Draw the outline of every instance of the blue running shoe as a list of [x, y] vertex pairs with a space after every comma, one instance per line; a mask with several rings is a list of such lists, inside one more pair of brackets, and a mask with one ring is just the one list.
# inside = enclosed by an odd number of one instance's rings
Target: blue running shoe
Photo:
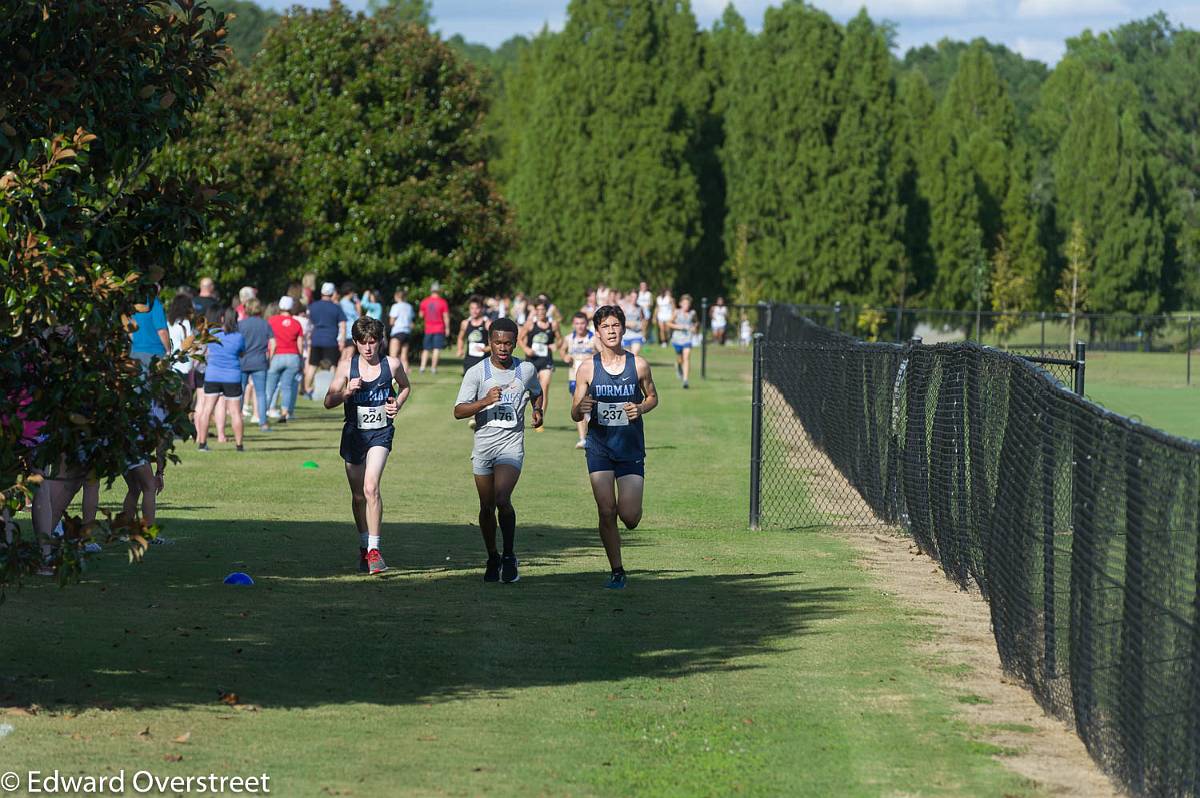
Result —
[[626, 574], [623, 569], [622, 570], [613, 572], [605, 585], [606, 589], [616, 590], [625, 589], [627, 580]]

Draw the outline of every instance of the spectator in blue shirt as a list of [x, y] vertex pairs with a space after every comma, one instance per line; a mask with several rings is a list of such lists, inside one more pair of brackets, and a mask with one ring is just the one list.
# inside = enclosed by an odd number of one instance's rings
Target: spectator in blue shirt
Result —
[[137, 326], [136, 330], [131, 333], [131, 355], [142, 363], [144, 367], [149, 367], [152, 357], [164, 357], [171, 347], [165, 310], [158, 297], [160, 288], [157, 284], [153, 287], [147, 311], [138, 312], [132, 317]]
[[339, 305], [344, 314], [345, 320], [344, 340], [348, 346], [352, 344], [352, 326], [362, 314], [359, 298], [352, 283], [347, 282], [341, 286]]
[[346, 321], [344, 312], [337, 301], [337, 293], [333, 282], [325, 282], [322, 286], [320, 299], [311, 303], [308, 308], [308, 316], [311, 326], [309, 337], [309, 360], [305, 367], [304, 387], [306, 396], [311, 399], [317, 368], [335, 369], [340, 359], [341, 351], [345, 346], [345, 338], [350, 326]]
[[242, 369], [240, 357], [245, 349], [244, 337], [238, 331], [237, 312], [229, 307], [221, 315], [221, 328], [213, 333], [216, 340], [208, 344], [206, 352], [207, 367], [205, 373], [203, 402], [197, 414], [196, 425], [198, 449], [208, 452], [207, 439], [209, 419], [218, 402], [224, 401], [227, 414], [231, 417], [237, 451], [243, 451], [244, 420], [241, 412], [242, 384]]

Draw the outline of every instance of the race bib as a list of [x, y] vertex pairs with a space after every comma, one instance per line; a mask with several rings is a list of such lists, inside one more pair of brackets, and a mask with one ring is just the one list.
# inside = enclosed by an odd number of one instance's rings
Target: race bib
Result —
[[598, 423], [602, 426], [628, 426], [630, 422], [627, 414], [624, 408], [625, 403], [597, 402], [595, 406], [595, 413]]
[[386, 427], [388, 423], [384, 405], [371, 407], [365, 406], [357, 406], [357, 428], [360, 430], [367, 430], [380, 429]]
[[468, 355], [471, 357], [481, 357], [484, 355], [485, 345], [483, 342], [479, 342], [471, 341], [468, 346]]
[[514, 407], [506, 404], [497, 404], [485, 411], [486, 417], [485, 426], [490, 426], [505, 429], [515, 428], [518, 422], [517, 415]]
[[549, 354], [549, 347], [546, 343], [534, 342], [532, 346], [533, 351], [536, 357], [541, 358], [547, 357]]

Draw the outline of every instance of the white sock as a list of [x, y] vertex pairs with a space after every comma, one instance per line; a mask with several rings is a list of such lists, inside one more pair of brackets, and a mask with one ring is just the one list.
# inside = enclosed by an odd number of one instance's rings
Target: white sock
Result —
[[368, 548], [369, 536], [367, 532], [359, 532], [360, 544], [360, 548]]
[[380, 536], [376, 535], [368, 535], [367, 540], [367, 546], [368, 550], [378, 550], [380, 545]]

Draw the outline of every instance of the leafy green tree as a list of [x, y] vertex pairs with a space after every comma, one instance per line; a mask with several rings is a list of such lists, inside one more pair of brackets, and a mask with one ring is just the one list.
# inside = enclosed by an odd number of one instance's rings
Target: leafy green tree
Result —
[[1005, 339], [1020, 326], [1021, 318], [1018, 314], [1027, 309], [1032, 297], [1031, 287], [1026, 276], [1014, 268], [1005, 237], [1002, 234], [992, 258], [990, 297], [992, 309], [1001, 314], [994, 323], [994, 329], [1001, 339]]
[[1092, 310], [1103, 312], [1157, 313], [1162, 307], [1161, 281], [1164, 259], [1164, 235], [1157, 212], [1157, 189], [1151, 177], [1149, 145], [1139, 128], [1137, 116], [1132, 109], [1121, 110], [1111, 91], [1099, 84], [1090, 91], [1073, 114], [1054, 161], [1060, 218], [1080, 220], [1093, 261], [1089, 300]]
[[842, 49], [842, 29], [826, 14], [799, 2], [788, 2], [766, 10], [762, 31], [750, 44], [734, 70], [725, 121], [725, 145], [722, 151], [727, 184], [726, 245], [732, 255], [744, 243], [744, 282], [758, 286], [763, 295], [779, 299], [827, 301], [826, 291], [838, 285], [838, 265], [830, 247], [834, 223], [825, 206], [827, 182], [833, 165], [832, 135], [836, 132], [841, 109], [835, 101], [836, 73]]
[[892, 164], [896, 139], [895, 90], [891, 60], [885, 35], [863, 11], [848, 23], [834, 77], [834, 90], [841, 110], [832, 141], [829, 176], [823, 191], [826, 195], [824, 217], [833, 227], [828, 231], [832, 257], [828, 274], [834, 279], [824, 285], [818, 280], [813, 288], [834, 299], [850, 298], [872, 304], [898, 301], [908, 287], [895, 281], [906, 270], [903, 238], [904, 210], [900, 203], [899, 182]]
[[690, 160], [697, 141], [700, 117], [709, 99], [695, 19], [687, 7], [655, 0], [572, 0], [563, 32], [548, 38], [537, 60], [538, 76], [509, 190], [516, 211], [521, 238], [518, 262], [530, 286], [563, 297], [579, 295], [585, 285], [599, 281], [628, 286], [643, 278], [659, 285], [673, 285], [681, 267], [694, 253], [700, 238], [701, 211], [697, 179]]
[[984, 45], [978, 41], [958, 57], [958, 69], [937, 112], [936, 126], [948, 140], [931, 136], [934, 146], [947, 146], [954, 157], [942, 157], [937, 168], [952, 170], [939, 178], [945, 181], [965, 181], [965, 186], [948, 187], [942, 198], [954, 202], [954, 194], [966, 188], [976, 195], [970, 208], [955, 208], [943, 202], [933, 207], [933, 212], [960, 220], [966, 210], [974, 210], [976, 222], [953, 236], [979, 235], [978, 244], [939, 251], [938, 280], [944, 290], [937, 295], [945, 307], [960, 306], [971, 299], [976, 306], [981, 302], [981, 287], [992, 284], [988, 272], [1003, 238], [1006, 242], [1005, 263], [1023, 277], [1022, 283], [1032, 288], [1040, 285], [1045, 265], [1025, 148], [1016, 138], [1017, 118], [1006, 87]]
[[1086, 234], [1082, 223], [1078, 218], [1072, 221], [1070, 234], [1065, 247], [1066, 266], [1060, 277], [1060, 284], [1055, 293], [1056, 303], [1059, 309], [1070, 315], [1070, 342], [1076, 341], [1077, 316], [1089, 309], [1090, 261]]
[[269, 36], [248, 77], [234, 77], [225, 89], [244, 97], [206, 115], [186, 150], [185, 163], [213, 161], [245, 209], [193, 250], [196, 261], [223, 280], [246, 279], [259, 285], [277, 285], [310, 269], [326, 277], [416, 284], [439, 278], [453, 296], [494, 289], [507, 280], [508, 212], [485, 168], [482, 130], [484, 103], [475, 73], [423, 27], [356, 15], [337, 5], [327, 11], [294, 10]]
[[[178, 398], [181, 378], [161, 359], [146, 372], [129, 355], [130, 317], [145, 304], [181, 242], [198, 235], [217, 191], [194, 176], [165, 180], [147, 177], [147, 169], [166, 142], [187, 132], [189, 114], [200, 106], [226, 54], [223, 17], [201, 4], [181, 3], [168, 13], [160, 4], [135, 0], [48, 5], [24, 0], [0, 1], [0, 258], [5, 263], [0, 323], [0, 496], [5, 511], [13, 511], [36, 482], [31, 472], [51, 468], [60, 477], [92, 470], [100, 478], [115, 479], [158, 442], [171, 446], [172, 431], [186, 437], [192, 430]], [[0, 540], [0, 589], [40, 563], [40, 546], [19, 523], [7, 524]], [[73, 547], [62, 547], [60, 579], [78, 571]], [[24, 420], [45, 422], [40, 444], [25, 437]], [[166, 410], [165, 426], [152, 421], [152, 403]], [[140, 530], [129, 530], [135, 554], [145, 545]], [[75, 539], [82, 531], [72, 523], [68, 535]]]
[[226, 41], [238, 61], [243, 64], [248, 64], [261, 47], [264, 38], [271, 28], [278, 24], [281, 15], [270, 9], [265, 9], [251, 0], [213, 0], [210, 4], [214, 9], [227, 15], [227, 34]]
[[[1078, 80], [1077, 73], [1084, 73], [1090, 83], [1103, 83], [1118, 100], [1118, 108], [1132, 110], [1153, 156], [1149, 163], [1151, 178], [1159, 190], [1158, 208], [1164, 241], [1162, 292], [1166, 308], [1184, 302], [1191, 307], [1200, 307], [1200, 170], [1195, 169], [1196, 153], [1200, 151], [1200, 98], [1194, 88], [1200, 80], [1200, 32], [1176, 26], [1161, 12], [1145, 19], [1133, 21], [1097, 35], [1088, 31], [1068, 41], [1067, 55], [1054, 72], [1065, 71], [1057, 92], [1044, 103], [1043, 116], [1051, 116], [1055, 107], [1068, 114], [1089, 92]], [[1060, 120], [1058, 131], [1066, 129]]]
[[919, 302], [934, 283], [935, 261], [931, 241], [931, 200], [924, 190], [928, 186], [919, 179], [919, 167], [925, 160], [928, 144], [927, 136], [936, 110], [935, 100], [923, 73], [913, 71], [902, 76], [897, 87], [896, 112], [896, 140], [891, 168], [897, 183], [900, 203], [904, 210], [903, 232], [902, 237], [905, 251], [903, 266], [897, 277], [895, 294], [897, 303], [904, 306], [910, 297]]
[[959, 145], [943, 113], [938, 111], [926, 132], [925, 145], [919, 154], [918, 175], [918, 193], [929, 201], [929, 245], [936, 268], [929, 296], [932, 305], [939, 308], [956, 309], [973, 306], [978, 297], [979, 269], [987, 260], [987, 252], [983, 244], [984, 236], [980, 221], [979, 195], [976, 190], [974, 168], [967, 150]]
[[939, 101], [944, 97], [959, 67], [959, 60], [970, 48], [979, 48], [987, 52], [1006, 86], [1013, 103], [1022, 130], [1037, 104], [1039, 92], [1050, 73], [1050, 69], [1040, 61], [1028, 59], [1000, 44], [977, 39], [970, 43], [943, 39], [933, 45], [925, 45], [906, 51], [903, 61], [904, 72], [920, 72], [930, 85], [934, 98]]
[[230, 191], [236, 211], [212, 221], [204, 238], [186, 243], [168, 275], [172, 282], [193, 283], [197, 274], [213, 278], [227, 296], [249, 282], [267, 289], [282, 289], [286, 281], [308, 260], [311, 249], [305, 235], [303, 185], [298, 168], [306, 160], [302, 143], [275, 135], [275, 115], [264, 110], [283, 106], [284, 98], [253, 78], [250, 70], [235, 63], [228, 67], [209, 101], [193, 115], [191, 135], [169, 146], [160, 161], [160, 170], [167, 174], [181, 173], [197, 165], [206, 165]]

